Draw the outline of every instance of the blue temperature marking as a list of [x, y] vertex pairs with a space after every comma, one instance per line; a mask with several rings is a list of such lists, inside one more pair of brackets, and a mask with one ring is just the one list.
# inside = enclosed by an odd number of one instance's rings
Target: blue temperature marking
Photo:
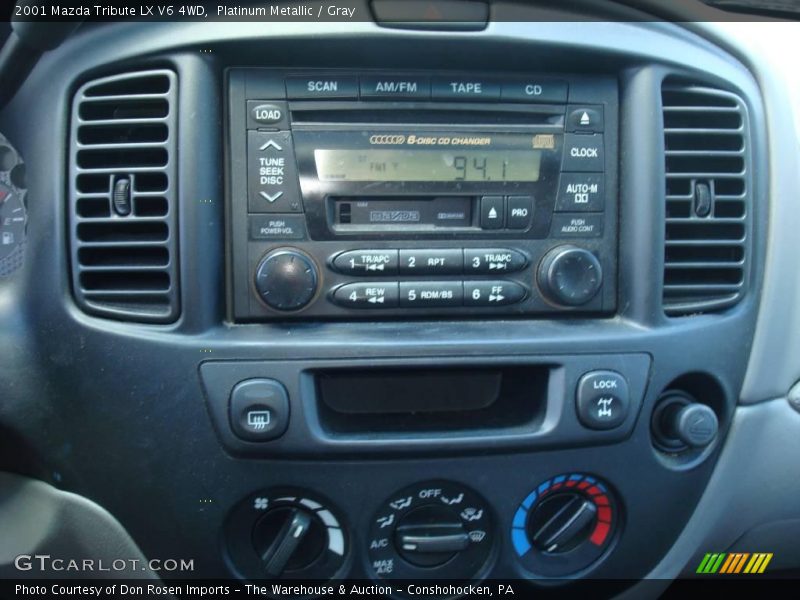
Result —
[[566, 480], [566, 476], [562, 475], [555, 478], [553, 481], [554, 484], [558, 484], [563, 482]]
[[522, 503], [522, 505], [525, 509], [529, 509], [533, 504], [536, 501], [537, 497], [536, 491], [533, 491], [528, 495]]
[[513, 521], [512, 526], [515, 528], [524, 528], [527, 515], [527, 511], [521, 507], [516, 511]]
[[520, 557], [527, 553], [531, 549], [531, 545], [527, 538], [525, 531], [522, 529], [512, 529], [512, 542], [516, 552]]
[[574, 474], [569, 477], [570, 480], [576, 480], [574, 481], [580, 480], [584, 477], [583, 476], [579, 474]]
[[548, 480], [540, 485], [538, 489], [539, 494], [541, 494], [545, 491], [550, 487], [550, 481]]

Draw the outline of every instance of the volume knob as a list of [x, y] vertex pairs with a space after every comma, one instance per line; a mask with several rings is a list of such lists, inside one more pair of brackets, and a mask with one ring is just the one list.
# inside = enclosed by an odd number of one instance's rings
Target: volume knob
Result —
[[595, 297], [602, 285], [602, 268], [598, 259], [593, 253], [585, 249], [574, 246], [565, 245], [554, 248], [547, 253], [540, 263], [537, 278], [537, 282], [542, 293], [550, 300], [558, 304], [569, 306], [579, 306], [585, 304]]
[[297, 310], [307, 305], [312, 299], [316, 293], [318, 284], [318, 275], [316, 266], [308, 256], [297, 250], [289, 248], [282, 248], [271, 251], [263, 258], [256, 269], [255, 280], [255, 287], [261, 299], [271, 308], [282, 311], [290, 311]]

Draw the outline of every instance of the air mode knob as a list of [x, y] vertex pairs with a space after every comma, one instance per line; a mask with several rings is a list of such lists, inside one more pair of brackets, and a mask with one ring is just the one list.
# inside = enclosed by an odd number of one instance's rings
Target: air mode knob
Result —
[[256, 269], [255, 280], [255, 287], [261, 299], [271, 308], [282, 311], [293, 311], [304, 307], [310, 302], [316, 293], [318, 285], [318, 271], [312, 259], [298, 250], [290, 248], [279, 248], [268, 253], [261, 261]]
[[602, 284], [602, 268], [596, 256], [588, 250], [570, 245], [563, 245], [552, 249], [546, 254], [540, 263], [537, 277], [538, 286], [545, 297], [554, 303], [567, 306], [579, 306], [587, 303], [597, 294]]

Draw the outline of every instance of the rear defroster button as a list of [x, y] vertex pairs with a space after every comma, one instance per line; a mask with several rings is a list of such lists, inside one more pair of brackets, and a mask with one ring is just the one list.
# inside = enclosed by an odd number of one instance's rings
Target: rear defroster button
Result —
[[230, 421], [231, 427], [236, 436], [244, 440], [254, 442], [266, 441], [281, 436], [287, 429], [289, 418], [289, 400], [286, 390], [282, 384], [272, 379], [250, 379], [239, 383], [232, 391], [230, 401]]

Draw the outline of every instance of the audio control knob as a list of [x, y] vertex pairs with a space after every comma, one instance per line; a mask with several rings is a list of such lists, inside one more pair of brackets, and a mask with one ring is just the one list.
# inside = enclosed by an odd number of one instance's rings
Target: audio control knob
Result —
[[301, 309], [309, 303], [316, 293], [318, 285], [318, 273], [314, 262], [305, 254], [297, 250], [289, 248], [282, 248], [271, 251], [263, 258], [256, 269], [255, 280], [255, 287], [261, 299], [271, 308], [282, 311], [292, 311]]
[[574, 246], [565, 245], [551, 249], [544, 257], [539, 266], [537, 277], [537, 282], [542, 293], [550, 300], [558, 304], [568, 306], [579, 306], [585, 304], [595, 297], [602, 285], [602, 268], [598, 259], [593, 253], [585, 249]]

